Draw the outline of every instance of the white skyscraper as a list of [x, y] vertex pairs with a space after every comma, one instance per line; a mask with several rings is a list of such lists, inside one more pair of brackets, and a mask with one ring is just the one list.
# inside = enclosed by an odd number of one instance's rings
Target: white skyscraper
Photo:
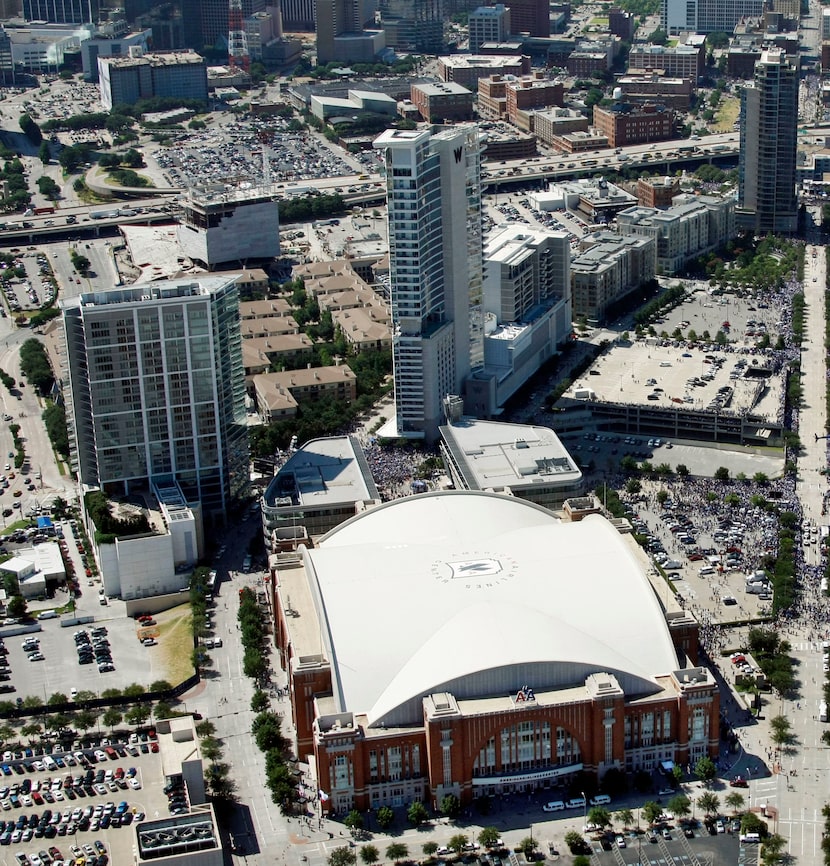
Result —
[[439, 425], [444, 423], [442, 401], [449, 395], [466, 396], [465, 411], [474, 415], [484, 415], [490, 407], [478, 406], [469, 386], [471, 376], [483, 369], [482, 248], [479, 135], [476, 125], [460, 125], [437, 132], [388, 130], [374, 141], [375, 148], [385, 151], [387, 184], [392, 312], [394, 329], [393, 348], [397, 436], [436, 440]]

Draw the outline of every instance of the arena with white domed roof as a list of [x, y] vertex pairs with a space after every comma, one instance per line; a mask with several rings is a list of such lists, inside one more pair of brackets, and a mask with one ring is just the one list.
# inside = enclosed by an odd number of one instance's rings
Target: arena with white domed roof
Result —
[[276, 640], [287, 675], [300, 755], [313, 761], [327, 809], [339, 812], [424, 800], [436, 804], [449, 792], [468, 802], [479, 794], [597, 783], [608, 770], [652, 769], [667, 761], [688, 763], [717, 753], [719, 706], [717, 685], [707, 669], [697, 664], [697, 624], [688, 614], [667, 618], [631, 539], [598, 514], [573, 523], [525, 500], [492, 493], [447, 491], [417, 495], [383, 504], [345, 522], [321, 538], [315, 547], [272, 559]]

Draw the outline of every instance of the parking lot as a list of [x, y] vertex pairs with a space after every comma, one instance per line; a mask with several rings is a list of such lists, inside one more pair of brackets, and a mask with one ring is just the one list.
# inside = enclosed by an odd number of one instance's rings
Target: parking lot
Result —
[[[98, 747], [76, 748], [73, 753], [57, 752], [50, 756], [5, 752], [0, 770], [0, 821], [4, 822], [0, 834], [0, 862], [6, 866], [19, 866], [21, 859], [18, 855], [25, 854], [30, 865], [68, 862], [82, 856], [88, 866], [104, 866], [108, 861], [116, 864], [132, 862], [134, 845], [134, 823], [169, 813], [161, 756], [151, 750], [159, 747], [146, 732], [119, 743], [102, 739]], [[103, 750], [112, 749], [111, 758]]]
[[[2, 286], [9, 311], [13, 313], [36, 310], [53, 302], [57, 291], [56, 284], [49, 261], [43, 251], [18, 255], [13, 262], [13, 267], [24, 267], [26, 274], [25, 278], [2, 279]], [[6, 311], [0, 306], [0, 313], [5, 317]]]
[[[267, 121], [233, 122], [192, 135], [181, 141], [154, 153], [154, 158], [170, 185], [176, 187], [215, 183], [224, 184], [228, 178], [260, 186], [265, 180], [264, 168], [267, 163], [271, 181], [295, 181], [353, 175], [357, 168], [311, 133], [289, 131], [289, 121], [274, 117]], [[258, 136], [266, 128], [270, 142], [265, 146]]]
[[[159, 627], [155, 645], [143, 645], [139, 638], [139, 632], [143, 639], [151, 637], [156, 620], [148, 628], [125, 616], [123, 602], [111, 601], [104, 607], [98, 604], [97, 593], [89, 593], [90, 603], [98, 606], [100, 613], [91, 625], [61, 628], [59, 618], [38, 621], [39, 632], [5, 638], [9, 683], [15, 687], [17, 697], [33, 696], [45, 701], [54, 693], [71, 694], [72, 690], [90, 691], [98, 695], [107, 688], [121, 688], [132, 683], [138, 683], [147, 688], [154, 680], [169, 679], [163, 643], [164, 638]], [[36, 650], [26, 650], [24, 644], [28, 637], [39, 641]], [[33, 652], [42, 657], [28, 660]], [[106, 633], [92, 631], [104, 628]], [[81, 634], [87, 634], [83, 642]]]

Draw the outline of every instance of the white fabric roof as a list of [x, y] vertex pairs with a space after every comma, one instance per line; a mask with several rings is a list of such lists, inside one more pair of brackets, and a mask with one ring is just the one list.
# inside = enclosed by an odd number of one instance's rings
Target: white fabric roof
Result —
[[403, 724], [420, 722], [420, 699], [435, 691], [450, 690], [463, 699], [506, 694], [529, 682], [537, 690], [581, 683], [590, 672], [614, 672], [627, 690], [642, 693], [656, 689], [653, 677], [677, 669], [678, 662], [659, 603], [632, 550], [606, 519], [595, 515], [576, 523], [561, 523], [551, 512], [525, 501], [496, 494], [452, 491], [418, 495], [394, 501], [356, 516], [327, 534], [316, 548], [307, 552], [308, 570], [333, 671], [335, 698], [340, 710], [366, 712], [372, 724]]

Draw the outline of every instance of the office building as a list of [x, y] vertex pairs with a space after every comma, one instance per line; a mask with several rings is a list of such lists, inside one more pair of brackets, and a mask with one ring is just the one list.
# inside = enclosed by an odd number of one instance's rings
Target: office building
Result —
[[792, 233], [797, 229], [798, 211], [796, 192], [796, 163], [798, 108], [798, 70], [782, 49], [767, 49], [755, 66], [754, 82], [741, 90], [739, 184], [738, 205], [736, 216], [738, 227], [758, 233]]
[[444, 0], [380, 0], [380, 20], [385, 36], [386, 45], [399, 51], [415, 51], [421, 53], [440, 54], [445, 48], [443, 30], [446, 17]]
[[[647, 563], [630, 535], [622, 535], [599, 513], [568, 522], [535, 503], [500, 493], [465, 490], [413, 495], [364, 511], [307, 548], [272, 556], [272, 607], [279, 662], [286, 672], [298, 757], [314, 768], [323, 811], [341, 814], [421, 801], [436, 809], [450, 793], [466, 806], [479, 797], [534, 793], [539, 789], [576, 784], [590, 797], [610, 770], [623, 774], [689, 764], [719, 754], [719, 703], [718, 681], [697, 659], [698, 623], [651, 583]], [[544, 470], [516, 441], [511, 475]], [[508, 642], [493, 639], [509, 623], [520, 623], [521, 637]], [[378, 616], [377, 611], [398, 611], [396, 616]]]
[[386, 38], [383, 30], [363, 30], [364, 7], [361, 0], [316, 0], [316, 47], [318, 65], [336, 61], [348, 63], [353, 62], [370, 62], [382, 51], [386, 44]]
[[510, 10], [503, 4], [497, 4], [493, 6], [481, 6], [470, 13], [468, 21], [469, 31], [469, 53], [478, 54], [482, 43], [501, 43], [507, 40], [510, 33]]
[[[450, 395], [463, 396], [469, 377], [483, 367], [482, 246], [479, 133], [475, 125], [464, 125], [435, 132], [388, 130], [375, 139], [374, 147], [384, 152], [386, 165], [393, 342], [393, 363], [395, 386], [395, 424], [397, 436], [436, 440], [443, 417], [443, 402]], [[468, 405], [466, 414], [483, 415], [490, 408]]]
[[280, 253], [278, 204], [273, 189], [226, 189], [224, 185], [203, 186], [189, 188], [177, 230], [177, 238], [183, 253], [210, 270], [219, 265], [235, 262], [249, 263], [260, 260], [271, 260]]
[[547, 38], [551, 36], [550, 21], [550, 9], [548, 0], [512, 0], [509, 4], [511, 32], [515, 34], [525, 34], [531, 37], [538, 37]]
[[85, 294], [61, 302], [66, 338], [67, 419], [70, 430], [72, 466], [82, 486], [102, 488], [108, 495], [123, 496], [158, 483], [176, 481], [188, 504], [200, 503], [203, 517], [210, 522], [224, 522], [226, 513], [242, 499], [248, 483], [248, 445], [236, 275], [156, 282]]
[[205, 59], [194, 52], [177, 52], [142, 54], [140, 48], [132, 48], [130, 57], [98, 57], [98, 75], [102, 106], [108, 111], [116, 104], [132, 105], [139, 100], [155, 97], [174, 97], [206, 101], [208, 97], [207, 70]]
[[31, 22], [39, 22], [69, 24], [97, 23], [99, 15], [99, 0], [23, 0], [22, 9], [24, 20]]
[[132, 48], [139, 48], [139, 54], [145, 54], [153, 43], [153, 34], [150, 28], [118, 35], [109, 35], [105, 32], [96, 32], [95, 35], [81, 43], [81, 55], [84, 80], [98, 82], [98, 57], [124, 57], [129, 56]]
[[516, 76], [527, 75], [531, 72], [530, 60], [529, 56], [463, 55], [452, 55], [438, 58], [438, 74], [442, 81], [453, 81], [475, 91], [478, 87], [478, 82], [481, 78], [512, 75]]
[[661, 9], [661, 25], [670, 36], [675, 36], [685, 32], [690, 32], [702, 34], [717, 32], [731, 33], [739, 22], [743, 19], [763, 17], [765, 4], [763, 0], [662, 0]]

